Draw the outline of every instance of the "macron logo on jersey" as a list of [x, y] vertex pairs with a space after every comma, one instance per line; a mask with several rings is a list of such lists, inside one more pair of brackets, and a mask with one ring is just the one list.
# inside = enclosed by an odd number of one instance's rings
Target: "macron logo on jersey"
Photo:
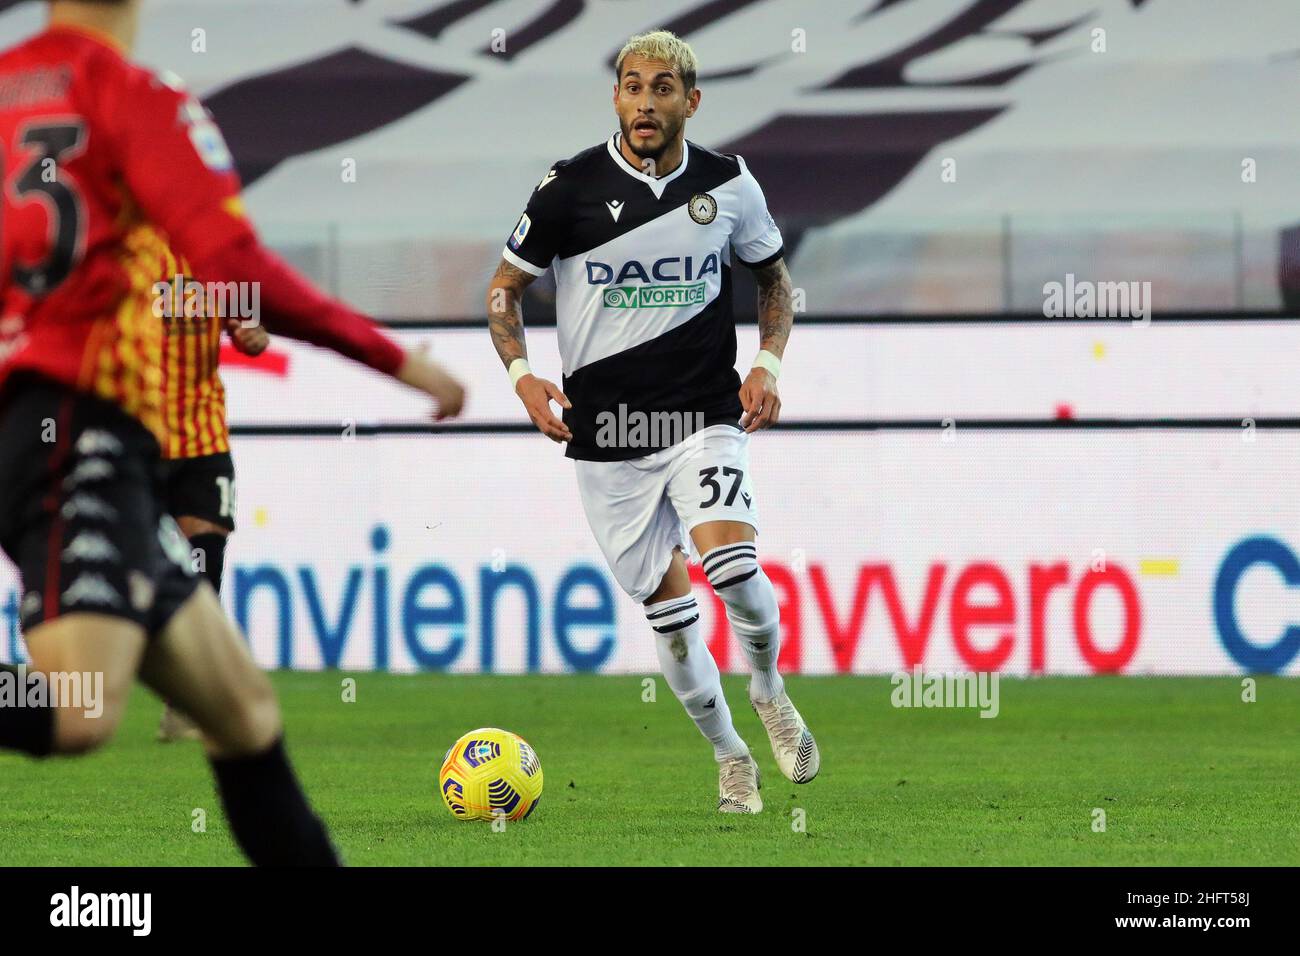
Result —
[[606, 205], [614, 221], [617, 222], [621, 213], [624, 203], [621, 201], [607, 201]]

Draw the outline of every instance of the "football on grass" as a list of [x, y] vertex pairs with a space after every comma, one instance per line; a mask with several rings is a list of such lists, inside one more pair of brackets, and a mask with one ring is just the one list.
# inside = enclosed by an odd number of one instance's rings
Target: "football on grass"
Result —
[[499, 817], [509, 820], [523, 820], [536, 809], [543, 789], [543, 773], [537, 754], [528, 743], [516, 734], [496, 728], [479, 728], [460, 737], [447, 752], [439, 772], [439, 788], [444, 802], [453, 815], [462, 820], [490, 821]]

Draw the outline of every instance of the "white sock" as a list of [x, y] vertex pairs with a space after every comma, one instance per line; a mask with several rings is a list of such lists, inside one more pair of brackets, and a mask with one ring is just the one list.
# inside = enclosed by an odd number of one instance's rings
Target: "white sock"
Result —
[[784, 686], [777, 664], [780, 645], [779, 614], [774, 587], [757, 562], [756, 547], [752, 541], [713, 548], [701, 557], [702, 568], [718, 596], [724, 602], [732, 629], [750, 666], [752, 677], [749, 690], [752, 700], [771, 701], [783, 692]]
[[698, 604], [690, 595], [645, 606], [647, 620], [656, 633], [656, 652], [667, 683], [702, 733], [713, 745], [716, 759], [720, 761], [749, 754], [749, 749], [736, 732], [722, 689], [719, 670], [700, 633]]

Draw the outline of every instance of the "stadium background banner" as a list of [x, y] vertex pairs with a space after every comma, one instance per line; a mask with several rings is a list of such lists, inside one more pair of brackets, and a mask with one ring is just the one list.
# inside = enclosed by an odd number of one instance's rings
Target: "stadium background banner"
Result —
[[[1273, 488], [1299, 479], [1300, 443], [1292, 434], [1248, 447], [1236, 436], [1080, 433], [968, 434], [959, 428], [950, 442], [939, 434], [885, 433], [870, 440], [834, 432], [763, 436], [751, 455], [764, 522], [759, 555], [783, 602], [785, 668], [804, 673], [891, 672], [918, 664], [930, 669], [1076, 674], [1300, 672], [1295, 585], [1300, 584], [1300, 534], [1272, 505]], [[581, 518], [570, 462], [533, 436], [507, 435], [444, 440], [416, 437], [238, 442], [241, 529], [232, 543], [225, 591], [232, 613], [247, 629], [260, 664], [279, 667], [514, 672], [582, 670], [650, 673], [656, 664], [640, 610], [616, 588]], [[8, 567], [0, 573], [0, 658], [21, 659], [16, 627], [17, 581]], [[743, 666], [697, 566], [694, 573], [714, 651], [724, 666]], [[459, 470], [467, 459], [476, 463], [473, 481]]]
[[[891, 672], [919, 664], [931, 669], [1077, 674], [1300, 672], [1300, 522], [1289, 489], [1300, 483], [1300, 432], [1267, 424], [1289, 395], [1288, 379], [1264, 351], [1296, 353], [1298, 329], [1252, 322], [1247, 333], [1197, 323], [1030, 331], [983, 325], [980, 336], [952, 335], [943, 352], [914, 328], [851, 323], [807, 328], [784, 396], [789, 408], [814, 407], [820, 416], [752, 439], [751, 464], [761, 516], [760, 555], [783, 600], [785, 668], [806, 673]], [[586, 670], [644, 673], [656, 665], [641, 613], [610, 578], [582, 517], [571, 462], [510, 409], [504, 378], [480, 328], [401, 334], [410, 345], [428, 337], [478, 385], [485, 397], [453, 430], [429, 434], [417, 424], [424, 409], [382, 380], [355, 372], [309, 347], [280, 342], [254, 366], [231, 366], [226, 377], [243, 425], [236, 443], [238, 522], [226, 578], [226, 601], [265, 666], [512, 672]], [[1130, 373], [1161, 353], [1205, 369], [1228, 340], [1242, 360], [1176, 388], [1187, 366], [1166, 385]], [[695, 567], [708, 633], [724, 668], [741, 665], [718, 607]], [[16, 580], [0, 570], [0, 658], [18, 656]], [[1037, 350], [1049, 372], [1007, 393], [1008, 334], [1023, 342], [1018, 362], [1030, 370]], [[966, 368], [960, 399], [981, 418], [941, 414], [950, 396], [932, 385]], [[836, 363], [873, 343], [878, 362], [863, 375], [838, 375]], [[539, 329], [533, 352], [539, 368], [555, 367], [554, 337]], [[1253, 408], [1259, 418], [1205, 418], [1211, 407]], [[1169, 416], [1184, 424], [1176, 428], [1131, 427]], [[749, 354], [755, 329], [744, 328], [740, 354]], [[365, 408], [375, 421], [345, 417], [350, 408]]]

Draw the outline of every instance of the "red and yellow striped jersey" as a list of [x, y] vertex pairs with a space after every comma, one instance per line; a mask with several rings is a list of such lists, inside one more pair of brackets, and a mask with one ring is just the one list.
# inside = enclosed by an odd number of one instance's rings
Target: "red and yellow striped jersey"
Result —
[[217, 369], [222, 333], [222, 320], [213, 316], [172, 324], [165, 337], [163, 368], [165, 385], [163, 415], [167, 438], [163, 445], [163, 457], [167, 459], [197, 457], [230, 451], [224, 386]]
[[183, 289], [188, 270], [186, 262], [171, 260], [170, 280], [173, 284], [172, 309], [163, 320], [164, 330], [162, 363], [163, 383], [162, 419], [167, 439], [161, 444], [164, 459], [182, 459], [229, 452], [229, 443], [224, 385], [219, 374], [219, 359], [224, 323], [220, 309], [205, 308], [192, 315], [186, 315]]

